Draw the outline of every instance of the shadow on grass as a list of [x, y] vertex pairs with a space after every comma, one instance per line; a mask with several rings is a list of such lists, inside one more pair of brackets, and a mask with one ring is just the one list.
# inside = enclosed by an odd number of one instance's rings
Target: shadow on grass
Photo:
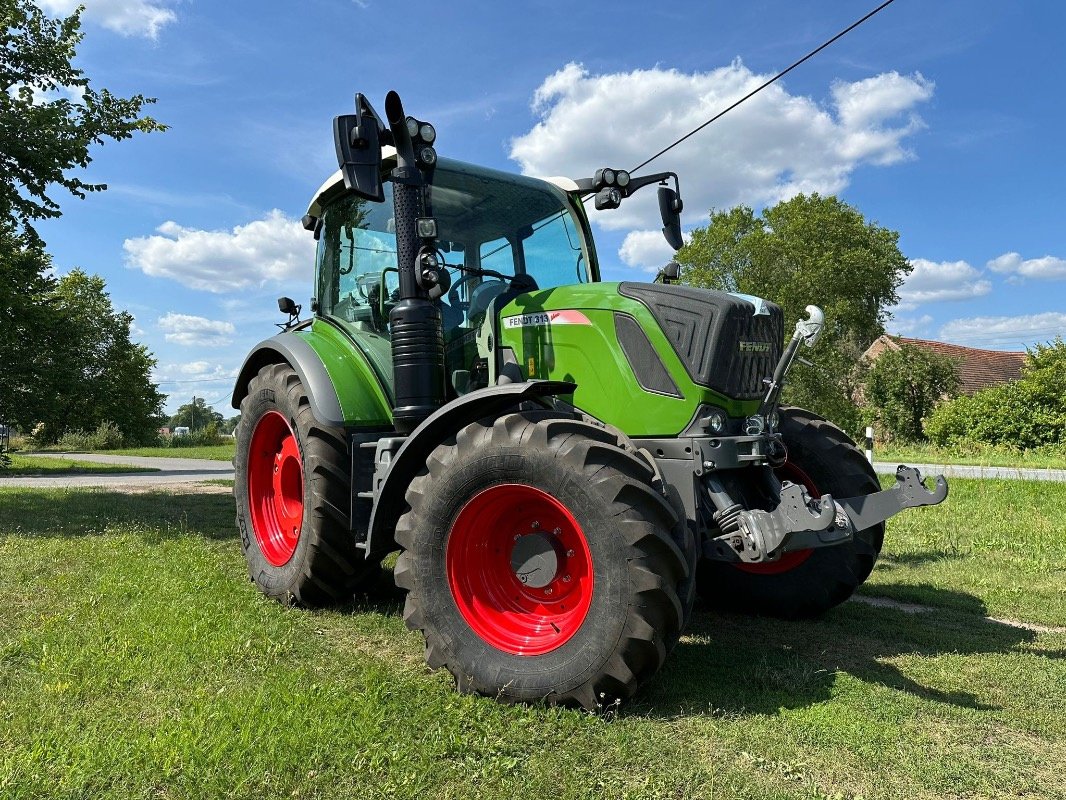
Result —
[[0, 495], [0, 537], [79, 537], [121, 532], [137, 533], [150, 540], [196, 535], [212, 540], [236, 539], [237, 534], [233, 499], [229, 493], [174, 492], [156, 491], [132, 493], [91, 490], [71, 490], [13, 489]]
[[[829, 699], [838, 673], [847, 673], [867, 683], [878, 684], [931, 701], [980, 710], [996, 710], [968, 692], [944, 690], [923, 685], [886, 660], [897, 656], [982, 655], [1017, 652], [1036, 639], [1035, 632], [987, 619], [984, 602], [968, 594], [922, 586], [925, 601], [938, 610], [916, 614], [852, 602], [843, 605], [816, 621], [786, 621], [696, 611], [685, 638], [676, 648], [660, 674], [630, 709], [630, 713], [654, 716], [673, 716], [682, 708], [684, 713], [741, 714], [774, 714], [783, 709], [803, 707]], [[1062, 658], [1062, 653], [1039, 653], [1045, 657]]]
[[[981, 655], [1021, 651], [1037, 637], [1034, 632], [986, 619], [984, 602], [971, 595], [922, 585], [906, 587], [910, 595], [918, 588], [923, 603], [938, 608], [935, 612], [910, 614], [894, 609], [847, 602], [818, 621], [792, 622], [718, 614], [698, 609], [684, 639], [669, 658], [662, 671], [622, 714], [673, 718], [680, 710], [687, 714], [776, 714], [782, 709], [808, 706], [829, 699], [838, 674], [846, 673], [868, 683], [878, 684], [925, 699], [967, 708], [989, 710], [974, 694], [922, 685], [888, 660], [903, 655], [933, 657], [945, 654]], [[215, 541], [236, 539], [233, 500], [229, 493], [163, 492], [126, 493], [88, 490], [14, 490], [0, 494], [0, 537], [78, 537], [130, 532], [152, 542], [192, 535]], [[386, 568], [370, 599], [359, 599], [342, 609], [348, 613], [400, 614], [403, 594], [391, 583], [391, 570]], [[877, 594], [893, 595], [894, 585], [877, 585]], [[1065, 654], [1040, 651], [1043, 657], [1063, 658]]]

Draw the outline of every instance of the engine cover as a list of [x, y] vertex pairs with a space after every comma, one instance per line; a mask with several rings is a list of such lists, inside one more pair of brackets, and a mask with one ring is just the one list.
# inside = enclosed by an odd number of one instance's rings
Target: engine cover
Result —
[[663, 331], [693, 382], [740, 401], [760, 398], [766, 390], [763, 380], [771, 376], [782, 352], [784, 327], [782, 310], [778, 305], [764, 300], [759, 306], [737, 295], [692, 287], [626, 282], [618, 286], [619, 294], [639, 302], [649, 309]]

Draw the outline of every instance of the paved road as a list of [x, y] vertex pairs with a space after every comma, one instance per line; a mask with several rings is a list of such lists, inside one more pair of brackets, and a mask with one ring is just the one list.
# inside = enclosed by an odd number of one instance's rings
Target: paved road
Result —
[[160, 471], [148, 473], [119, 473], [45, 476], [35, 477], [20, 476], [0, 479], [0, 487], [72, 488], [77, 487], [157, 487], [201, 482], [211, 480], [232, 480], [234, 475], [232, 466], [228, 462], [202, 459], [147, 457], [91, 454], [38, 453], [34, 456], [65, 458], [98, 463], [126, 465], [136, 468], [152, 468]]
[[[916, 464], [908, 464], [919, 469], [923, 477], [929, 477], [944, 473], [945, 477], [1020, 479], [1041, 481], [1066, 482], [1066, 469], [1040, 469], [954, 465]], [[875, 471], [881, 474], [895, 474], [898, 465], [894, 462], [875, 462], [873, 464]]]

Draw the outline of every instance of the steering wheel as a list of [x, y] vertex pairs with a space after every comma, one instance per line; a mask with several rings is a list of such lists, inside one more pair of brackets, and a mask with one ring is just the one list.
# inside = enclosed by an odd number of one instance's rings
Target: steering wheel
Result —
[[454, 309], [461, 311], [465, 316], [469, 308], [469, 302], [460, 300], [459, 288], [475, 278], [485, 277], [477, 273], [464, 272], [452, 285], [447, 295], [448, 299], [448, 304]]
[[356, 277], [356, 286], [361, 297], [365, 300], [369, 301], [372, 287], [382, 281], [383, 276], [372, 273], [364, 273]]

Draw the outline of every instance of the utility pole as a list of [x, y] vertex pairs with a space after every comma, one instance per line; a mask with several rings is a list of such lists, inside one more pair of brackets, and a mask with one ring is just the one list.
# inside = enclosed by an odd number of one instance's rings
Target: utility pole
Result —
[[190, 432], [195, 434], [195, 414], [196, 408], [195, 404], [196, 400], [196, 396], [194, 394], [192, 398], [191, 411], [191, 415]]

